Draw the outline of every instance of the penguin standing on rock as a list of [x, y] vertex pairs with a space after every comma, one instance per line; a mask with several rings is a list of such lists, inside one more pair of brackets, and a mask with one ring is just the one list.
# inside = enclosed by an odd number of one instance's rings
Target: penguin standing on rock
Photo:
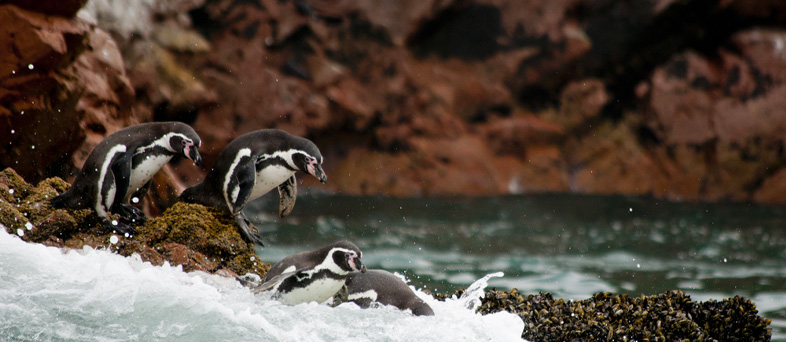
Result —
[[290, 305], [311, 302], [322, 303], [331, 298], [344, 287], [345, 281], [350, 274], [360, 272], [366, 272], [366, 268], [361, 261], [362, 253], [356, 245], [346, 240], [341, 240], [330, 245], [310, 251], [301, 252], [288, 256], [271, 267], [262, 280], [263, 283], [254, 289], [255, 294], [265, 291], [273, 291], [273, 298]]
[[[123, 233], [134, 233], [134, 227], [126, 223], [143, 223], [146, 216], [138, 209], [125, 203], [132, 194], [143, 196], [152, 177], [173, 157], [177, 155], [190, 159], [197, 165], [201, 165], [201, 157], [198, 151], [201, 141], [198, 135], [189, 125], [179, 122], [155, 122], [140, 124], [124, 128], [108, 136], [93, 149], [71, 187], [64, 193], [54, 198], [50, 202], [55, 208], [78, 209], [93, 209], [102, 220], [104, 225], [108, 230]], [[119, 214], [125, 222], [107, 222], [107, 212]]]
[[261, 239], [242, 211], [247, 203], [265, 194], [273, 189], [278, 188], [280, 199], [279, 216], [284, 218], [293, 210], [297, 193], [295, 171], [303, 171], [313, 176], [324, 184], [327, 178], [322, 168], [323, 158], [319, 150], [313, 142], [276, 129], [264, 129], [242, 135], [230, 142], [220, 154], [214, 166], [208, 173], [203, 181], [185, 190], [179, 198], [184, 202], [200, 204], [226, 210], [233, 215], [244, 236], [250, 241], [262, 245]]

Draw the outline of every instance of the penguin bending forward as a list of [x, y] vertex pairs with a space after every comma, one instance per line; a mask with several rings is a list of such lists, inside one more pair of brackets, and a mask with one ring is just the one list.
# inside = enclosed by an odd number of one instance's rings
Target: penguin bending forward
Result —
[[311, 302], [322, 303], [331, 298], [344, 287], [345, 281], [350, 274], [367, 271], [361, 260], [362, 254], [358, 247], [351, 242], [345, 240], [341, 240], [330, 245], [310, 251], [305, 251], [288, 256], [271, 267], [262, 280], [263, 283], [254, 289], [255, 294], [265, 291], [273, 291], [273, 298], [290, 305]]
[[368, 308], [374, 303], [378, 303], [386, 305], [392, 305], [402, 310], [410, 310], [414, 315], [421, 316], [430, 316], [434, 315], [433, 309], [425, 302], [417, 296], [407, 284], [395, 275], [385, 270], [373, 269], [363, 273], [350, 274], [346, 281], [347, 293], [348, 300], [355, 303], [362, 308]]
[[134, 222], [143, 223], [146, 216], [138, 209], [125, 203], [131, 195], [144, 196], [151, 179], [172, 157], [179, 155], [191, 160], [197, 165], [201, 165], [201, 157], [198, 151], [201, 141], [198, 135], [189, 125], [179, 122], [154, 122], [129, 126], [108, 136], [93, 149], [70, 188], [49, 202], [56, 208], [77, 209], [93, 209], [102, 220], [105, 227], [110, 231], [117, 231], [121, 233], [134, 233], [134, 227], [123, 222], [108, 223], [107, 212], [117, 213], [128, 223]]
[[265, 194], [274, 188], [278, 188], [280, 199], [279, 217], [286, 217], [294, 208], [297, 192], [295, 171], [303, 171], [313, 176], [324, 184], [327, 178], [322, 168], [323, 157], [314, 143], [304, 138], [297, 137], [278, 129], [264, 129], [245, 134], [231, 141], [220, 154], [214, 166], [208, 173], [203, 181], [185, 190], [179, 198], [184, 202], [200, 204], [226, 210], [232, 214], [242, 233], [249, 241], [262, 245], [262, 241], [242, 211], [247, 203]]

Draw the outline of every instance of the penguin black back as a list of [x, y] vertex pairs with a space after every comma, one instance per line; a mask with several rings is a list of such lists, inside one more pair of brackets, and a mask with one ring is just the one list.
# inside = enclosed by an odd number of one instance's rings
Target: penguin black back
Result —
[[397, 276], [385, 270], [374, 269], [370, 269], [363, 273], [356, 273], [352, 274], [347, 278], [346, 283], [348, 294], [348, 299], [353, 302], [364, 308], [371, 306], [374, 302], [386, 305], [392, 305], [402, 310], [411, 310], [414, 315], [421, 316], [429, 316], [434, 315], [433, 309], [415, 294], [409, 286]]

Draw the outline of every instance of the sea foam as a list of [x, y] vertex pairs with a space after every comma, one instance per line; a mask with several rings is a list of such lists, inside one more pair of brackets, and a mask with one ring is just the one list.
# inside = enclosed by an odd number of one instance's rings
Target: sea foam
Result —
[[[416, 292], [435, 310], [435, 316], [417, 317], [390, 307], [362, 309], [348, 302], [335, 308], [314, 303], [288, 306], [256, 296], [232, 279], [200, 272], [185, 273], [180, 266], [154, 266], [134, 256], [128, 258], [100, 249], [63, 250], [38, 244], [26, 243], [0, 226], [0, 318], [0, 335], [13, 341], [55, 340], [62, 341], [208, 341], [231, 340], [283, 341], [520, 341], [524, 325], [518, 316], [505, 312], [482, 316], [467, 308], [468, 298], [452, 299], [441, 302], [422, 292]], [[483, 278], [476, 288], [483, 288], [488, 278]]]

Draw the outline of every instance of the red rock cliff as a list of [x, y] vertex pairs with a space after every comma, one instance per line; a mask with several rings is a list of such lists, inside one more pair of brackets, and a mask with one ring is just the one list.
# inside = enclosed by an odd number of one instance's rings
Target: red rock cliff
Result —
[[[405, 196], [434, 195], [487, 195], [549, 191], [639, 194], [686, 200], [750, 200], [769, 203], [786, 203], [786, 102], [786, 3], [778, 0], [660, 0], [629, 2], [598, 0], [553, 0], [355, 1], [329, 0], [296, 1], [186, 0], [141, 5], [121, 13], [135, 13], [130, 22], [99, 0], [86, 4], [97, 23], [44, 6], [0, 4], [0, 14], [19, 24], [0, 26], [4, 59], [0, 65], [0, 142], [4, 148], [0, 167], [13, 166], [28, 179], [71, 172], [95, 139], [133, 121], [179, 120], [191, 123], [200, 134], [207, 168], [232, 137], [261, 128], [275, 127], [313, 139], [325, 154], [330, 191]], [[202, 171], [184, 163], [174, 169], [185, 184], [199, 180]], [[103, 30], [111, 32], [120, 49]]]

